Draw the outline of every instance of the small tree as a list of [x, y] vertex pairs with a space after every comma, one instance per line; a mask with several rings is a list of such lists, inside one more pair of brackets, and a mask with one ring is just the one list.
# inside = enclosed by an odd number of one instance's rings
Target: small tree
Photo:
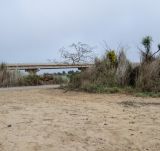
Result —
[[142, 61], [143, 62], [149, 62], [154, 60], [155, 59], [155, 55], [160, 51], [160, 43], [158, 46], [158, 50], [157, 51], [153, 53], [151, 49], [152, 43], [153, 42], [152, 37], [148, 36], [147, 36], [143, 38], [142, 41], [142, 45], [144, 46], [145, 50], [139, 50], [141, 51]]
[[62, 48], [60, 49], [61, 55], [64, 58], [66, 62], [74, 64], [83, 63], [85, 63], [93, 61], [93, 48], [88, 45], [89, 44], [84, 44], [80, 42], [76, 43], [78, 44], [72, 43], [74, 44], [70, 45], [68, 50], [65, 49], [67, 48]]

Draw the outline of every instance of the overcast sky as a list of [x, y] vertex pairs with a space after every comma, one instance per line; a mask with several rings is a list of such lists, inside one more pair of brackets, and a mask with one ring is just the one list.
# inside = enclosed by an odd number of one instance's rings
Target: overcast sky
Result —
[[96, 46], [96, 54], [100, 56], [104, 53], [103, 44], [104, 39], [111, 48], [116, 49], [119, 44], [129, 48], [126, 52], [130, 60], [137, 61], [139, 54], [137, 48], [140, 44], [142, 37], [149, 35], [153, 37], [155, 46], [160, 40], [160, 0], [0, 0], [0, 61], [4, 61], [9, 63], [22, 62], [47, 62], [47, 59], [54, 59], [59, 60], [60, 55], [58, 51], [61, 47], [70, 45], [74, 42], [80, 41], [84, 43], [87, 43], [92, 46]]

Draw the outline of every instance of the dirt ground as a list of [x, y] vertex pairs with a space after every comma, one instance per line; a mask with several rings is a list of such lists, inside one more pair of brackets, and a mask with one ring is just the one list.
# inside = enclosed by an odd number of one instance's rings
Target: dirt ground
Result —
[[48, 88], [44, 89], [33, 89], [0, 91], [0, 151], [160, 151], [160, 98], [136, 98], [132, 96], [123, 95], [95, 94], [91, 94], [76, 92], [69, 92], [65, 93], [63, 90], [59, 90]]

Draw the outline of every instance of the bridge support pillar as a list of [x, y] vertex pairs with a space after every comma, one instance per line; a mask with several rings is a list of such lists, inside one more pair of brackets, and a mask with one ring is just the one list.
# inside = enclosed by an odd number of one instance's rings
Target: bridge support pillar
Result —
[[25, 69], [25, 72], [27, 72], [31, 75], [36, 75], [39, 70], [40, 69]]

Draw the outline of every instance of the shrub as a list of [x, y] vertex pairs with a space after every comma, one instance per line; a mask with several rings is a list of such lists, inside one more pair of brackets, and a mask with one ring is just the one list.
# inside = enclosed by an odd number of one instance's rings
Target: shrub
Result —
[[21, 76], [20, 72], [16, 71], [11, 71], [7, 70], [7, 65], [5, 63], [1, 63], [0, 66], [0, 87], [3, 87], [14, 86], [18, 85], [19, 80]]
[[107, 57], [113, 66], [114, 65], [115, 65], [117, 61], [117, 56], [114, 50], [109, 50], [111, 51], [107, 51]]
[[149, 91], [160, 92], [160, 60], [158, 59], [156, 59], [156, 60], [150, 63], [146, 63], [141, 65], [139, 70], [139, 74], [136, 85], [138, 85], [136, 86], [144, 91]]
[[130, 76], [132, 68], [131, 64], [127, 58], [123, 49], [119, 52], [118, 59], [118, 65], [116, 71], [116, 76], [117, 84], [120, 86], [125, 86], [129, 84], [130, 80]]
[[76, 88], [80, 88], [81, 86], [81, 78], [82, 80], [81, 75], [80, 73], [73, 73], [75, 74], [71, 74], [70, 77], [69, 87], [76, 89]]
[[68, 81], [61, 76], [59, 75], [56, 76], [56, 75], [43, 74], [45, 75], [40, 76], [42, 75], [31, 75], [23, 76], [20, 80], [19, 78], [19, 82], [18, 85], [23, 86], [31, 86], [42, 85], [57, 84], [62, 84], [67, 82]]
[[19, 82], [20, 85], [29, 86], [42, 85], [41, 77], [37, 75], [31, 74], [33, 75], [29, 75], [25, 76], [22, 78], [21, 79]]

